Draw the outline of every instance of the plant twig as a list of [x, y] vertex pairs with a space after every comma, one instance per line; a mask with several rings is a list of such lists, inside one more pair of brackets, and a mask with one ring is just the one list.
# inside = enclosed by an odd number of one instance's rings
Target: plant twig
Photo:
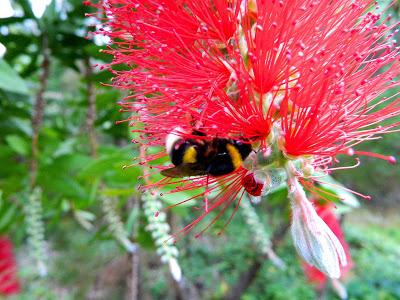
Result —
[[[236, 284], [233, 285], [233, 287], [225, 297], [224, 300], [240, 300], [245, 291], [249, 288], [256, 278], [258, 273], [262, 266], [264, 261], [268, 260], [269, 258], [267, 254], [259, 255], [254, 258], [248, 269], [240, 274]], [[282, 241], [286, 234], [289, 227], [285, 224], [283, 224], [274, 232], [271, 244], [271, 248], [273, 249]]]
[[128, 287], [128, 300], [136, 300], [140, 299], [139, 297], [140, 267], [140, 259], [139, 248], [137, 247], [135, 251], [129, 254], [129, 255], [131, 262], [131, 273], [129, 277], [129, 281], [127, 285]]
[[43, 60], [41, 66], [41, 74], [39, 78], [39, 89], [37, 93], [32, 115], [32, 142], [31, 146], [32, 150], [32, 154], [30, 164], [30, 181], [29, 185], [31, 190], [36, 185], [38, 169], [39, 145], [39, 132], [43, 121], [45, 102], [44, 94], [46, 90], [48, 81], [50, 66], [50, 51], [48, 47], [48, 38], [46, 33], [43, 33], [42, 38], [42, 48]]
[[97, 144], [98, 146], [97, 139], [95, 129], [96, 109], [96, 95], [95, 90], [92, 79], [93, 72], [89, 57], [86, 57], [84, 61], [85, 65], [86, 92], [87, 93], [88, 107], [86, 117], [86, 126], [89, 138], [90, 150], [92, 157], [97, 157]]

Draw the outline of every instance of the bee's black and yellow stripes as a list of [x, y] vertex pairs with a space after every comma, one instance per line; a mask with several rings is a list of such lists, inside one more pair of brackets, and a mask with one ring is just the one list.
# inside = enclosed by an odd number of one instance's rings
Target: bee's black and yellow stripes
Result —
[[175, 167], [161, 171], [162, 174], [169, 177], [178, 177], [202, 175], [208, 174], [214, 176], [220, 176], [228, 174], [239, 168], [252, 150], [251, 145], [234, 140], [222, 138], [215, 138], [208, 140], [201, 136], [201, 139], [186, 139], [188, 140], [178, 139], [172, 146], [169, 153], [171, 160]]
[[232, 144], [227, 144], [226, 147], [229, 155], [231, 159], [232, 164], [234, 169], [236, 169], [240, 167], [243, 161], [242, 157], [237, 147], [236, 147]]
[[182, 162], [186, 164], [192, 163], [196, 163], [197, 161], [197, 156], [198, 154], [196, 149], [195, 146], [190, 146], [186, 148], [183, 155]]

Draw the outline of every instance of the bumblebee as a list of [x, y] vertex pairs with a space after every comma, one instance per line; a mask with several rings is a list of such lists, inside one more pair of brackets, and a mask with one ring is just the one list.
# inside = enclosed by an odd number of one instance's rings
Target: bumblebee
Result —
[[248, 157], [252, 150], [251, 145], [237, 140], [222, 138], [207, 138], [201, 131], [194, 131], [192, 134], [193, 138], [184, 139], [173, 132], [167, 136], [166, 143], [166, 148], [174, 167], [161, 171], [161, 174], [167, 177], [178, 178], [189, 176], [208, 175], [215, 176], [219, 176], [228, 174], [239, 168], [244, 160]]

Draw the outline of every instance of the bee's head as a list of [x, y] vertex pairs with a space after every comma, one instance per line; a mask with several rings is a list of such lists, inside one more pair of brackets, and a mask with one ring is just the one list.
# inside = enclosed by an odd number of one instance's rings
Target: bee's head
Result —
[[174, 148], [174, 147], [179, 140], [183, 140], [182, 136], [186, 133], [185, 132], [181, 127], [177, 127], [167, 135], [166, 140], [166, 152], [170, 155], [172, 152]]

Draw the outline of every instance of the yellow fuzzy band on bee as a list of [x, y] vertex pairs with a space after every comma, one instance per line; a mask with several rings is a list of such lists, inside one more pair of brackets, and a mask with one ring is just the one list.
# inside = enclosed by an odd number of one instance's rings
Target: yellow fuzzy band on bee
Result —
[[197, 152], [194, 146], [191, 146], [187, 148], [183, 156], [183, 163], [196, 163], [197, 161], [196, 156], [197, 158]]
[[240, 153], [236, 147], [230, 144], [227, 144], [226, 147], [230, 156], [231, 157], [233, 166], [235, 170], [241, 166], [242, 162], [242, 158]]

